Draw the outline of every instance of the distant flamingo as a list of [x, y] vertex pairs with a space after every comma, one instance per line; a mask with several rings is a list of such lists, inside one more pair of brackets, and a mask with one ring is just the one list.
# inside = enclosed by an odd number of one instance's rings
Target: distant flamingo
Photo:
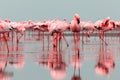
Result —
[[27, 29], [33, 26], [32, 22], [30, 21], [26, 22], [11, 22], [10, 24], [16, 31], [18, 37], [18, 33], [22, 34], [21, 35], [18, 39], [17, 37], [17, 41], [18, 43], [20, 39], [24, 34], [26, 29]]
[[9, 22], [2, 20], [0, 20], [0, 34], [2, 34], [2, 36], [6, 44], [8, 52], [9, 54], [9, 49], [7, 41], [7, 36], [6, 35], [8, 32], [8, 35], [11, 30], [11, 27]]
[[88, 42], [88, 39], [90, 36], [94, 31], [95, 30], [94, 25], [91, 21], [85, 22], [81, 21], [79, 25], [81, 26], [81, 31], [84, 32], [85, 30], [86, 33], [86, 37]]

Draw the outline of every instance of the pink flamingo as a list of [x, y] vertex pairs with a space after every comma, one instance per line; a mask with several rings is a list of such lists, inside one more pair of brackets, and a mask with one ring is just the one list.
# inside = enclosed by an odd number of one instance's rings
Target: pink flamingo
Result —
[[17, 36], [18, 38], [18, 33], [22, 34], [21, 35], [18, 39], [17, 37], [17, 41], [18, 43], [20, 39], [24, 34], [26, 29], [31, 28], [33, 25], [34, 24], [30, 21], [26, 22], [11, 22], [11, 26], [16, 30]]
[[110, 17], [108, 17], [104, 20], [99, 20], [95, 22], [94, 26], [100, 33], [99, 37], [102, 41], [103, 42], [107, 45], [108, 45], [104, 40], [104, 32], [112, 30], [115, 28], [115, 22], [112, 20], [110, 20]]
[[11, 27], [9, 22], [2, 20], [0, 20], [0, 34], [2, 34], [2, 36], [6, 44], [8, 52], [9, 54], [9, 49], [7, 41], [7, 36], [5, 35], [11, 31]]
[[80, 18], [78, 14], [74, 14], [74, 18], [70, 23], [70, 31], [74, 32], [74, 37], [77, 37], [78, 41], [80, 40], [79, 37], [79, 33], [81, 28], [79, 24], [80, 24]]
[[94, 29], [94, 25], [91, 21], [85, 22], [81, 21], [80, 24], [82, 33], [84, 30], [86, 33], [86, 37], [87, 41], [88, 39], [92, 33], [93, 33], [95, 28]]
[[120, 19], [119, 21], [115, 21], [115, 28], [117, 29], [119, 37], [120, 35]]
[[[38, 39], [40, 39], [40, 32], [42, 32], [43, 34], [42, 35], [43, 45], [43, 49], [44, 51], [44, 32], [48, 32], [49, 30], [48, 31], [48, 26], [53, 22], [55, 21], [53, 20], [47, 20], [49, 21], [45, 21], [35, 22], [34, 25], [33, 30], [38, 30]], [[49, 49], [49, 35], [47, 35], [48, 39], [48, 51]]]
[[54, 21], [50, 24], [48, 26], [48, 30], [51, 35], [53, 35], [53, 46], [56, 47], [57, 47], [57, 43], [59, 39], [59, 47], [60, 45], [60, 40], [63, 38], [64, 39], [66, 44], [68, 45], [66, 46], [69, 46], [64, 36], [63, 32], [69, 29], [69, 24], [66, 23], [66, 21], [62, 21], [56, 20]]

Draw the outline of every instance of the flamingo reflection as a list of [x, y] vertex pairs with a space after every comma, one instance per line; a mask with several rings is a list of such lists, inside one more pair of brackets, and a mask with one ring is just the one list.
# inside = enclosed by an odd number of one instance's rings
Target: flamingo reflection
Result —
[[[74, 67], [74, 73], [72, 78], [70, 79], [73, 80], [81, 80], [80, 72], [80, 68], [82, 63], [81, 64], [81, 59], [80, 55], [79, 50], [77, 50], [78, 52], [74, 54], [72, 54], [71, 61], [71, 63]], [[76, 72], [78, 71], [78, 74], [76, 76]]]
[[97, 64], [95, 66], [95, 72], [100, 75], [110, 75], [110, 73], [113, 69], [114, 70], [115, 67], [114, 56], [113, 52], [111, 50], [109, 51], [108, 52], [105, 45], [101, 45], [103, 46], [100, 46], [100, 52], [98, 58]]
[[10, 80], [10, 76], [11, 78], [13, 76], [13, 72], [6, 72], [5, 70], [8, 64], [8, 55], [6, 54], [0, 54], [0, 80]]
[[56, 53], [52, 53], [46, 54], [48, 55], [42, 54], [40, 57], [40, 61], [36, 63], [41, 64], [47, 67], [47, 68], [50, 72], [50, 74], [53, 80], [60, 80], [65, 78], [66, 76], [67, 66], [64, 59], [64, 54], [62, 53], [54, 52]]
[[25, 55], [23, 54], [10, 54], [9, 57], [9, 64], [13, 66], [14, 68], [18, 69], [22, 69], [24, 67], [25, 63]]
[[[70, 59], [70, 63], [74, 66], [74, 73], [72, 78], [70, 79], [73, 80], [81, 80], [80, 71], [81, 66], [82, 62], [82, 58], [80, 53], [80, 49], [79, 44], [80, 46], [80, 41], [76, 40], [78, 41], [75, 40], [78, 38], [74, 39], [74, 53], [73, 51], [72, 55]], [[78, 75], [76, 75], [76, 73], [78, 70]]]

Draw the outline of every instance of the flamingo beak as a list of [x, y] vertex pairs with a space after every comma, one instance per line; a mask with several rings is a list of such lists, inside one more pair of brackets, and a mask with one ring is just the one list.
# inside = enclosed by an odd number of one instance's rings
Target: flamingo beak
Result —
[[113, 21], [113, 28], [115, 28], [115, 23]]
[[80, 23], [80, 19], [77, 18], [77, 23], [79, 24]]

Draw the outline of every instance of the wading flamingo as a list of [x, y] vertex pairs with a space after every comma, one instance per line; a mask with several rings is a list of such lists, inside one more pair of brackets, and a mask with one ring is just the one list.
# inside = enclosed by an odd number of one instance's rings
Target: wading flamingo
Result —
[[104, 40], [104, 32], [112, 30], [115, 28], [115, 22], [112, 20], [110, 20], [110, 17], [108, 17], [104, 20], [99, 20], [95, 22], [94, 27], [98, 30], [100, 34], [99, 33], [99, 37], [102, 41], [103, 42], [107, 45], [108, 45]]
[[5, 20], [4, 22], [4, 20], [0, 20], [0, 34], [2, 34], [2, 36], [6, 44], [8, 52], [9, 54], [9, 49], [7, 41], [7, 37], [6, 34], [9, 34], [10, 30], [11, 32], [12, 26], [9, 24], [11, 23]]
[[18, 33], [22, 34], [21, 35], [18, 39], [17, 37], [17, 41], [18, 43], [20, 39], [24, 34], [26, 29], [31, 28], [33, 26], [34, 26], [32, 22], [30, 21], [26, 21], [28, 22], [11, 22], [10, 26], [11, 25], [15, 30], [18, 38]]
[[79, 24], [80, 24], [80, 16], [78, 14], [74, 14], [74, 18], [70, 23], [70, 31], [74, 32], [74, 38], [77, 37], [78, 41], [80, 40], [79, 33], [81, 28]]
[[51, 23], [48, 27], [49, 34], [53, 35], [53, 47], [57, 47], [57, 43], [59, 39], [59, 45], [60, 47], [60, 42], [62, 38], [64, 39], [66, 44], [67, 44], [68, 47], [69, 45], [67, 42], [66, 38], [64, 37], [64, 33], [63, 32], [69, 29], [69, 24], [66, 23], [66, 21], [62, 21], [56, 20], [55, 21]]
[[83, 34], [85, 30], [86, 34], [86, 40], [88, 40], [88, 39], [92, 33], [93, 33], [95, 28], [94, 29], [94, 25], [91, 21], [83, 22], [85, 21], [81, 21], [79, 25], [81, 26], [82, 35]]

